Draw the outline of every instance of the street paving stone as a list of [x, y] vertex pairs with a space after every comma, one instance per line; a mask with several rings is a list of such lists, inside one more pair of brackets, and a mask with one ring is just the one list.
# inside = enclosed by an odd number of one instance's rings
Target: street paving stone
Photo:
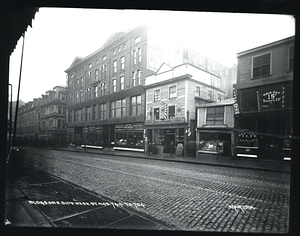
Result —
[[[155, 160], [144, 160], [122, 157], [113, 157], [101, 155], [96, 156], [86, 153], [70, 153], [52, 150], [46, 153], [39, 150], [26, 152], [24, 159], [27, 163], [96, 193], [102, 196], [106, 196], [118, 202], [132, 202], [145, 204], [145, 208], [140, 208], [136, 210], [183, 230], [219, 231], [230, 232], [287, 233], [289, 218], [289, 173], [276, 173], [242, 169], [230, 169], [222, 167], [195, 165], [183, 163], [163, 162]], [[47, 184], [49, 188], [58, 192], [61, 190], [55, 188], [55, 182]], [[237, 206], [247, 206], [256, 207], [253, 209], [243, 209]]]

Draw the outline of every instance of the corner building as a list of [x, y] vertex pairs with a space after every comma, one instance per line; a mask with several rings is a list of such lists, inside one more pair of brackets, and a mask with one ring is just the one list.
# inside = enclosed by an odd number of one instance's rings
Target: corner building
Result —
[[235, 135], [236, 141], [236, 155], [239, 157], [245, 157], [276, 160], [290, 160], [292, 127], [292, 98], [294, 58], [294, 37], [290, 37], [275, 42], [245, 51], [238, 54], [238, 72], [236, 90], [237, 88], [237, 100], [239, 108], [239, 114], [235, 114], [236, 124], [236, 131]]
[[185, 62], [190, 62], [197, 65], [205, 70], [210, 70], [218, 76], [222, 76], [221, 85], [225, 88], [227, 85], [226, 80], [229, 80], [229, 69], [215, 62], [188, 49], [181, 44], [176, 42], [167, 35], [159, 34], [149, 26], [141, 25], [129, 31], [114, 33], [101, 48], [84, 58], [76, 57], [70, 67], [66, 70], [68, 87], [67, 140], [77, 145], [88, 144], [111, 148], [144, 151], [144, 146], [145, 130], [144, 123], [146, 115], [145, 100], [145, 78], [150, 75], [155, 73], [164, 62], [171, 66], [179, 65]]

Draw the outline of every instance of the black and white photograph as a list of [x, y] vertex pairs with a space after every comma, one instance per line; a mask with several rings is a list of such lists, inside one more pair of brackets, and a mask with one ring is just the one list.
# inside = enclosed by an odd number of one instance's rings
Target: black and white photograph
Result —
[[282, 14], [127, 9], [103, 9], [38, 7], [30, 10], [28, 22], [10, 52], [7, 109], [5, 204], [4, 224], [6, 228], [30, 227], [38, 228], [136, 230], [199, 232], [285, 234], [290, 233], [291, 172], [293, 129], [293, 94], [295, 31], [296, 21], [294, 15]]

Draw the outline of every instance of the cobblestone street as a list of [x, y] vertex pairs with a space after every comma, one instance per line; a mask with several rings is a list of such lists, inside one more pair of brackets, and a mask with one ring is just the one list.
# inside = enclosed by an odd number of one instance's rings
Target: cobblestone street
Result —
[[289, 221], [289, 203], [290, 175], [286, 173], [279, 173], [251, 170], [184, 163], [169, 162], [156, 160], [150, 160], [83, 153], [69, 152], [35, 149], [26, 152], [22, 159], [28, 164], [39, 168], [58, 177], [85, 188], [102, 196], [111, 198], [117, 202], [130, 202], [141, 203], [146, 206], [137, 210], [180, 230], [205, 231], [246, 232], [287, 233]]

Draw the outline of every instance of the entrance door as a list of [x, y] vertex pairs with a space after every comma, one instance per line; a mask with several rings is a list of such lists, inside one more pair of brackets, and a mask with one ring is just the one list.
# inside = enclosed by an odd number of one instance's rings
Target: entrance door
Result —
[[170, 153], [170, 143], [173, 142], [175, 147], [175, 133], [167, 133], [166, 138], [166, 148], [167, 146], [166, 151], [168, 153]]

